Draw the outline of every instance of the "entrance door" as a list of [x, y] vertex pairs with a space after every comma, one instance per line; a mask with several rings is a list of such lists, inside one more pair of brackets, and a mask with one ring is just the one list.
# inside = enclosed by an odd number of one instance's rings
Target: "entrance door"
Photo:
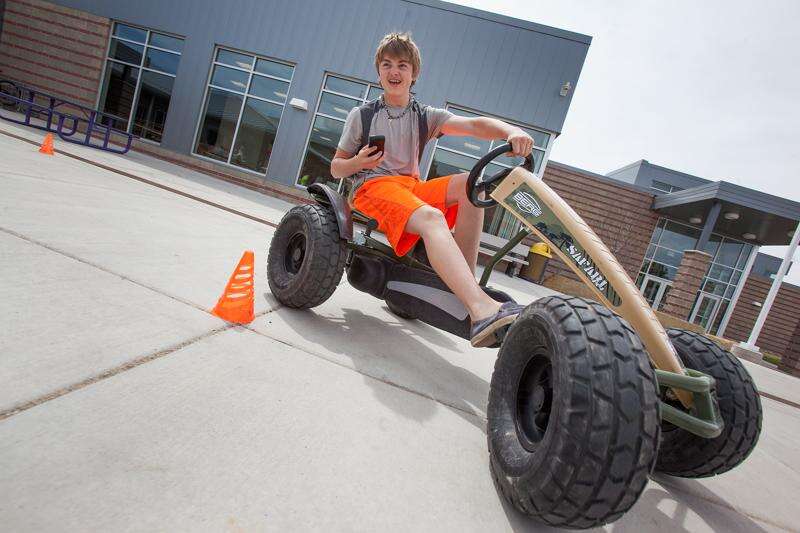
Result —
[[654, 309], [659, 310], [665, 301], [664, 297], [671, 288], [672, 282], [654, 276], [646, 275], [640, 287], [640, 291], [649, 304]]
[[701, 292], [690, 319], [691, 323], [699, 325], [707, 332], [713, 323], [720, 306], [720, 297], [706, 294]]

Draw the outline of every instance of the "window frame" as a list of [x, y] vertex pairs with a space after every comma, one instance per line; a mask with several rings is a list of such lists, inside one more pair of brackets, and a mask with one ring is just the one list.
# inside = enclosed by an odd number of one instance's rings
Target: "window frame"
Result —
[[[756, 247], [751, 243], [716, 233], [711, 234], [720, 237], [720, 245], [711, 259], [701, 281], [692, 306], [692, 313], [694, 313], [697, 302], [701, 294], [706, 294], [719, 299], [719, 309], [716, 311], [717, 315], [724, 306], [729, 305], [739, 285], [745, 283], [744, 268], [747, 263], [746, 259], [741, 269], [736, 267], [743, 256], [749, 256]], [[660, 244], [668, 224], [676, 224], [702, 231], [702, 228], [680, 221], [661, 216], [655, 226], [636, 277], [641, 275], [648, 276], [653, 276], [671, 283], [673, 280], [654, 275], [648, 272], [651, 263], [655, 262], [671, 268], [677, 268], [655, 260], [655, 255], [659, 247], [682, 255], [684, 251], [676, 250]], [[724, 241], [740, 243], [744, 245], [742, 249], [737, 256], [733, 267], [715, 261]], [[729, 281], [724, 281], [710, 276], [711, 269], [715, 266], [733, 270]], [[718, 284], [725, 285], [721, 296], [704, 290], [705, 286], [708, 281]], [[651, 239], [662, 223], [661, 230], [655, 242]], [[648, 258], [647, 251], [650, 246], [654, 246], [653, 256]], [[717, 320], [716, 315], [707, 331], [711, 331]], [[733, 290], [730, 297], [725, 296], [731, 286]], [[735, 284], [731, 281], [738, 273], [739, 278]], [[747, 246], [751, 247], [749, 252], [745, 253]]]
[[[215, 44], [213, 48], [204, 91], [196, 124], [190, 154], [194, 157], [216, 164], [261, 177], [266, 177], [269, 172], [270, 158], [263, 173], [230, 163], [234, 147], [239, 134], [239, 129], [244, 111], [248, 98], [253, 98], [273, 104], [282, 106], [275, 135], [276, 140], [280, 130], [280, 126], [283, 121], [283, 115], [290, 99], [289, 94], [292, 87], [292, 81], [266, 74], [256, 73], [255, 69], [258, 59], [262, 59], [292, 67], [292, 79], [297, 65], [289, 61], [258, 54], [219, 44]], [[234, 94], [242, 97], [242, 101], [234, 130], [234, 135], [231, 141], [231, 150], [225, 162], [197, 153], [197, 148], [201, 127], [205, 116], [208, 94], [210, 88]], [[269, 78], [289, 83], [285, 102], [279, 102], [254, 95], [248, 94], [254, 74], [260, 76]], [[247, 87], [244, 92], [240, 92], [210, 84], [216, 65], [248, 73]], [[217, 62], [218, 50], [224, 50], [254, 57], [253, 64], [251, 70]]]
[[[118, 119], [125, 119], [112, 113], [107, 113], [100, 110], [101, 99], [103, 98], [105, 81], [109, 63], [114, 63], [138, 69], [136, 81], [136, 86], [132, 100], [131, 110], [126, 120], [127, 124], [126, 132], [130, 134], [134, 124], [134, 115], [138, 106], [141, 89], [142, 72], [145, 70], [176, 79], [178, 73], [171, 74], [144, 65], [148, 48], [172, 54], [182, 58], [183, 51], [178, 52], [149, 44], [152, 32], [154, 33], [182, 40], [185, 44], [186, 38], [180, 35], [150, 28], [114, 19], [111, 26], [103, 60], [103, 67], [101, 72], [95, 104], [95, 109], [99, 110], [103, 115]], [[110, 57], [111, 45], [114, 39], [143, 47], [141, 64], [138, 65]], [[146, 32], [145, 42], [141, 43], [130, 39], [113, 35], [117, 24], [138, 29]], [[137, 140], [159, 146], [162, 143], [137, 135]], [[170, 94], [170, 107], [172, 103], [172, 94]]]
[[[360, 100], [362, 105], [370, 100], [367, 99], [372, 88], [376, 87], [383, 90], [379, 83], [368, 82], [357, 78], [340, 74], [326, 70], [323, 75], [314, 110], [309, 125], [307, 134], [293, 183], [294, 187], [304, 190], [308, 187], [299, 183], [301, 176], [313, 129], [315, 120], [319, 116], [340, 122], [344, 124], [346, 120], [323, 113], [319, 113], [319, 108], [324, 92], [354, 100]], [[346, 94], [324, 88], [329, 76], [356, 83], [367, 85], [363, 98], [359, 98]], [[345, 180], [339, 178], [337, 186], [337, 191], [341, 191]], [[337, 141], [337, 150], [338, 148], [338, 139]]]

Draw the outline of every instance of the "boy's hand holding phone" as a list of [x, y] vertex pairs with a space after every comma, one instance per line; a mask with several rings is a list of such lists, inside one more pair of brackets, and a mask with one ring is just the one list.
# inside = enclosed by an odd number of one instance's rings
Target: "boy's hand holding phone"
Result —
[[384, 158], [384, 152], [383, 152], [385, 140], [383, 136], [371, 136], [369, 144], [361, 148], [355, 157], [361, 170], [368, 169], [373, 169], [379, 166]]

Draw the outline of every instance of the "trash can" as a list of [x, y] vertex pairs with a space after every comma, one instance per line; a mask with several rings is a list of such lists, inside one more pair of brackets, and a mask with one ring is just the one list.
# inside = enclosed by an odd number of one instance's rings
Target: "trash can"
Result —
[[550, 248], [547, 243], [539, 242], [533, 244], [530, 249], [529, 253], [527, 257], [528, 265], [523, 266], [520, 272], [520, 277], [537, 284], [541, 284], [542, 280], [548, 261], [552, 256]]

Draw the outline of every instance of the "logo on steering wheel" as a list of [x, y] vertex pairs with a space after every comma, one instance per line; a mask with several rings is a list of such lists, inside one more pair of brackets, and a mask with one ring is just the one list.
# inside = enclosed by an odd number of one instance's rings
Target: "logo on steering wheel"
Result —
[[519, 191], [512, 196], [519, 210], [535, 217], [541, 216], [542, 210], [540, 206], [534, 197], [526, 192]]

